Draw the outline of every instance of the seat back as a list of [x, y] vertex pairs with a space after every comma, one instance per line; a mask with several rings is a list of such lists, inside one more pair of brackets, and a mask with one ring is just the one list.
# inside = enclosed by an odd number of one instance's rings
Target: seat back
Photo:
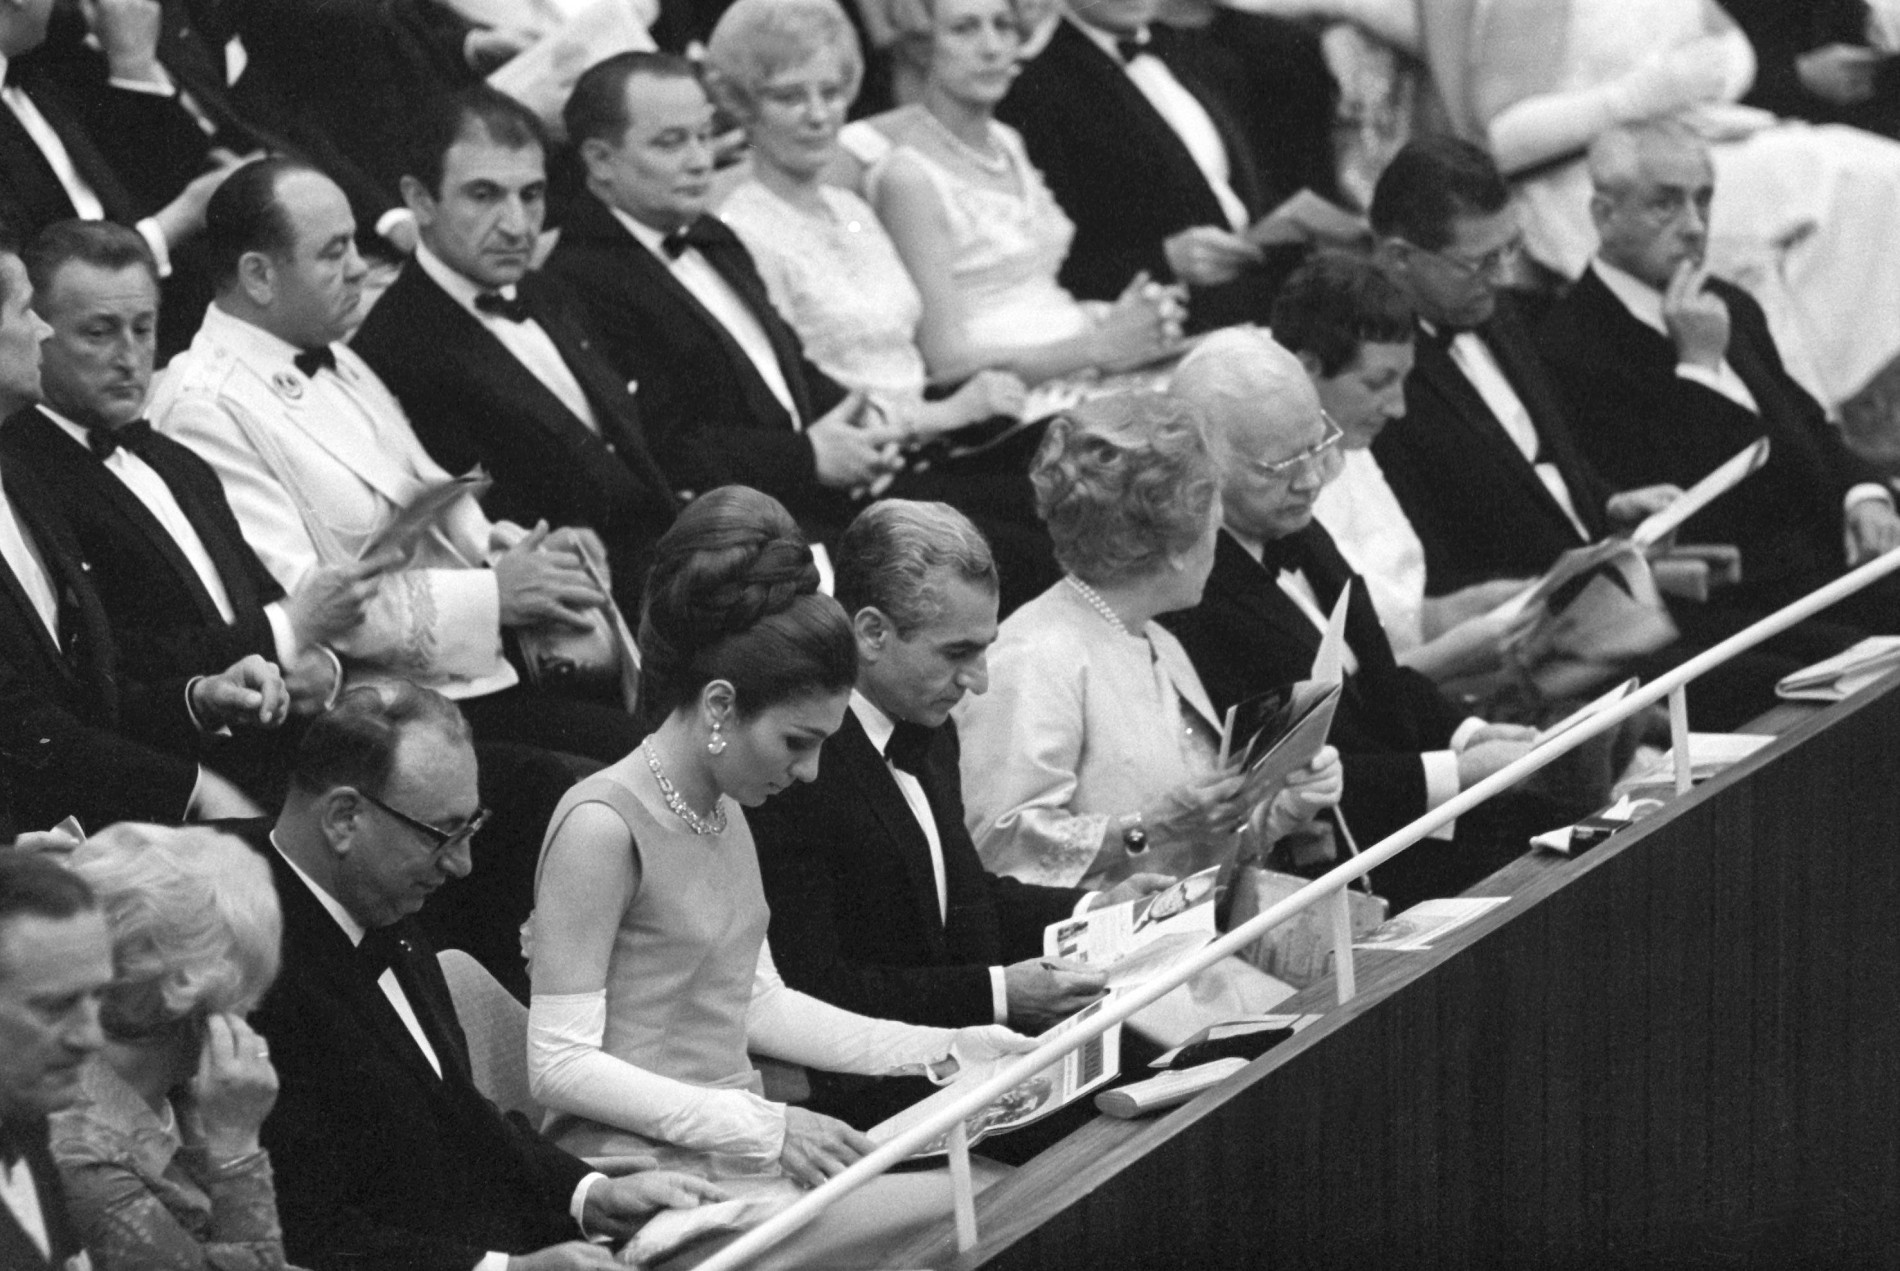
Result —
[[467, 952], [446, 948], [437, 954], [469, 1046], [473, 1079], [478, 1089], [505, 1112], [520, 1112], [535, 1126], [542, 1124], [543, 1110], [530, 1095], [526, 1056], [528, 1010]]

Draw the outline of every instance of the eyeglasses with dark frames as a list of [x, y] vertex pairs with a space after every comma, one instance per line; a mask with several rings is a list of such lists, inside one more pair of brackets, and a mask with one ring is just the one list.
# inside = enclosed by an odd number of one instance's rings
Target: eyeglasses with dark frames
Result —
[[1494, 275], [1514, 264], [1525, 251], [1525, 241], [1521, 234], [1501, 246], [1475, 259], [1468, 258], [1441, 251], [1435, 251], [1407, 242], [1407, 246], [1423, 255], [1431, 257], [1450, 267], [1468, 280]]
[[456, 830], [444, 830], [400, 811], [377, 797], [365, 791], [357, 790], [361, 797], [394, 819], [426, 838], [437, 856], [445, 855], [474, 838], [492, 814], [486, 807], [480, 807], [468, 822]]

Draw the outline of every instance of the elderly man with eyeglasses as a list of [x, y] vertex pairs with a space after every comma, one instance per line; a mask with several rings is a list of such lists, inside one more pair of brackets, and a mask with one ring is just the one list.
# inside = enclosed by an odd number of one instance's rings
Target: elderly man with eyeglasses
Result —
[[414, 914], [446, 883], [473, 869], [472, 841], [488, 816], [478, 798], [476, 754], [468, 725], [453, 702], [429, 690], [395, 681], [352, 689], [312, 724], [300, 743], [286, 800], [277, 821], [228, 825], [266, 855], [284, 913], [282, 973], [251, 1021], [269, 1045], [282, 1090], [262, 1137], [273, 1159], [286, 1254], [297, 1264], [491, 1271], [614, 1266], [611, 1254], [588, 1238], [627, 1235], [655, 1210], [721, 1195], [697, 1179], [656, 1172], [609, 1179], [549, 1142], [517, 1115], [505, 1116], [474, 1087], [469, 1047], [432, 948]]
[[[1301, 360], [1257, 329], [1235, 328], [1210, 335], [1180, 368], [1169, 391], [1201, 415], [1220, 461], [1223, 528], [1201, 604], [1162, 619], [1185, 647], [1217, 711], [1309, 675], [1333, 606], [1347, 588], [1347, 681], [1331, 734], [1344, 766], [1345, 786], [1336, 817], [1358, 842], [1368, 846], [1524, 754], [1533, 730], [1471, 718], [1442, 694], [1426, 676], [1398, 664], [1365, 584], [1312, 513], [1319, 490], [1338, 472], [1342, 429], [1328, 414]], [[1398, 908], [1434, 896], [1454, 894], [1522, 850], [1525, 843], [1488, 834], [1451, 843], [1422, 845], [1377, 872], [1374, 885]]]

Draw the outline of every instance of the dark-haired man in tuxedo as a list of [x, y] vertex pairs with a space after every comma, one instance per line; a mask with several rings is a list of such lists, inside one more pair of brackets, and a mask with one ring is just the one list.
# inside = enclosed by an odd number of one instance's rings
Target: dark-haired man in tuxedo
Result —
[[[253, 654], [218, 672], [145, 681], [124, 674], [103, 606], [89, 579], [91, 568], [52, 500], [38, 482], [6, 466], [0, 486], [0, 803], [15, 830], [42, 828], [72, 814], [91, 827], [126, 818], [174, 823], [189, 816], [240, 816], [253, 806], [229, 781], [196, 762], [206, 736], [226, 727], [276, 727], [286, 713], [287, 696], [275, 666]], [[49, 329], [30, 308], [33, 289], [18, 255], [0, 244], [0, 418], [35, 404], [41, 395], [40, 346]]]
[[48, 858], [0, 847], [0, 1265], [15, 1271], [85, 1271], [91, 1265], [72, 1223], [48, 1143], [46, 1118], [79, 1098], [81, 1069], [105, 1044], [99, 1016], [101, 994], [114, 978], [112, 944], [105, 920], [85, 882]]
[[483, 465], [496, 482], [483, 503], [495, 518], [572, 527], [605, 546], [617, 600], [629, 616], [637, 614], [652, 546], [672, 521], [676, 498], [647, 448], [634, 394], [598, 353], [560, 290], [528, 270], [546, 211], [546, 144], [536, 117], [510, 98], [484, 85], [436, 102], [421, 122], [403, 190], [421, 237], [415, 258], [374, 307], [351, 345], [398, 397], [424, 446], [452, 473]]
[[713, 108], [689, 61], [668, 55], [629, 53], [606, 59], [583, 74], [563, 112], [569, 136], [586, 164], [588, 193], [571, 207], [546, 269], [578, 301], [602, 351], [636, 395], [655, 455], [677, 489], [702, 492], [727, 483], [748, 484], [783, 501], [814, 541], [835, 540], [856, 509], [853, 495], [899, 468], [896, 427], [865, 419], [863, 395], [847, 392], [806, 359], [797, 336], [773, 308], [751, 257], [733, 233], [707, 211], [712, 171]]
[[[1611, 480], [1663, 479], [1687, 486], [1759, 436], [1771, 440], [1766, 466], [1682, 527], [1684, 540], [1730, 543], [1741, 549], [1741, 580], [1727, 595], [1732, 602], [1765, 612], [1787, 604], [1865, 560], [1900, 545], [1900, 523], [1892, 493], [1874, 469], [1850, 455], [1822, 408], [1786, 371], [1760, 305], [1742, 289], [1709, 274], [1703, 263], [1715, 177], [1706, 142], [1680, 124], [1655, 124], [1608, 131], [1590, 148], [1591, 210], [1601, 244], [1588, 269], [1542, 324], [1538, 345], [1571, 412], [1580, 449]], [[1890, 578], [1840, 603], [1826, 615], [1872, 630], [1900, 631], [1900, 585]]]
[[452, 702], [431, 691], [396, 681], [348, 691], [334, 709], [314, 721], [300, 743], [289, 792], [278, 817], [228, 826], [267, 856], [283, 912], [283, 969], [252, 1021], [269, 1043], [282, 1090], [263, 1134], [274, 1163], [286, 1252], [297, 1264], [410, 1271], [546, 1271], [617, 1266], [607, 1248], [582, 1242], [595, 1235], [625, 1236], [655, 1209], [722, 1197], [715, 1187], [683, 1175], [651, 1173], [608, 1179], [541, 1136], [519, 1116], [504, 1116], [474, 1085], [467, 1041], [430, 942], [413, 916], [445, 882], [472, 870], [471, 842], [487, 817], [478, 800], [477, 763], [467, 723]]
[[[953, 1027], [994, 1023], [1031, 1031], [1061, 1020], [1100, 994], [1101, 975], [1059, 968], [1040, 958], [1044, 927], [1087, 908], [1148, 893], [1169, 880], [1138, 874], [1107, 894], [1032, 885], [985, 872], [964, 823], [956, 730], [948, 715], [963, 695], [986, 690], [985, 654], [997, 635], [998, 585], [996, 566], [978, 529], [945, 504], [886, 499], [862, 512], [843, 536], [837, 556], [837, 594], [852, 616], [859, 652], [858, 680], [841, 730], [830, 739], [818, 777], [749, 812], [772, 913], [771, 944], [787, 984], [855, 1012], [914, 1023]], [[816, 1106], [863, 1127], [930, 1093], [925, 1082], [907, 1079], [868, 1079], [813, 1072]]]

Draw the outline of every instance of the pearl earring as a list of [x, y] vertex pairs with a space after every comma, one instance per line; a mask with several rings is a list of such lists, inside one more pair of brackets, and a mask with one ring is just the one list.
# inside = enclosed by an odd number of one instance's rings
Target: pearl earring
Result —
[[721, 732], [721, 724], [716, 720], [712, 726], [712, 734], [707, 743], [707, 749], [709, 753], [716, 756], [722, 754], [728, 745]]

